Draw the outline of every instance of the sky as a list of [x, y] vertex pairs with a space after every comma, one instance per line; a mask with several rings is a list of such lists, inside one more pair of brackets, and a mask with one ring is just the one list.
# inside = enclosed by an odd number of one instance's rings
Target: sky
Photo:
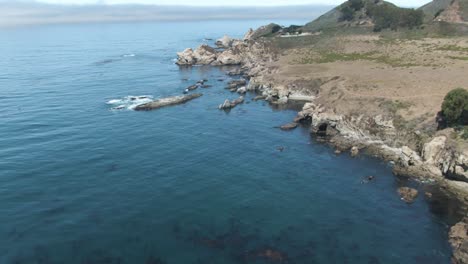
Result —
[[[172, 5], [204, 6], [271, 6], [294, 5], [307, 5], [311, 4], [332, 5], [336, 5], [341, 4], [345, 0], [254, 0], [256, 1], [248, 0], [225, 1], [215, 0], [38, 0], [39, 2], [43, 2], [57, 4], [129, 4], [127, 3], [137, 4]], [[388, 2], [392, 2], [400, 6], [411, 6], [415, 7], [420, 6], [430, 1], [431, 0], [391, 0]]]
[[[311, 21], [345, 1], [345, 0], [238, 0], [231, 1], [212, 0], [0, 0], [0, 27], [37, 24], [79, 23], [98, 22], [155, 21], [169, 21], [223, 19], [267, 19], [274, 21], [281, 19], [297, 19], [307, 21]], [[419, 7], [431, 0], [388, 0], [402, 7]]]

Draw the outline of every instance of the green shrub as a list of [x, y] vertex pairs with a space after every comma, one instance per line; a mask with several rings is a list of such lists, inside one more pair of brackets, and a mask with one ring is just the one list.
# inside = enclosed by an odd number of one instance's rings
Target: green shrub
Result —
[[453, 90], [447, 94], [442, 105], [442, 113], [445, 120], [448, 126], [468, 125], [468, 91], [462, 88], [458, 88]]
[[341, 11], [341, 15], [340, 20], [343, 21], [350, 21], [354, 19], [355, 11], [349, 5], [345, 5], [339, 10]]
[[468, 126], [464, 126], [462, 130], [462, 134], [461, 135], [462, 139], [467, 140], [468, 140]]

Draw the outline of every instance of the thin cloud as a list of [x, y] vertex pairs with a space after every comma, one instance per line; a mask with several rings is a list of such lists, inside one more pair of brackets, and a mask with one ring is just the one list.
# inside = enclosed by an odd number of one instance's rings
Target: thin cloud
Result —
[[39, 24], [102, 22], [156, 21], [210, 20], [217, 19], [303, 19], [312, 20], [333, 7], [330, 6], [316, 6], [266, 7], [197, 7], [175, 6], [134, 5], [57, 5], [22, 1], [8, 2], [0, 2], [0, 26], [9, 26]]

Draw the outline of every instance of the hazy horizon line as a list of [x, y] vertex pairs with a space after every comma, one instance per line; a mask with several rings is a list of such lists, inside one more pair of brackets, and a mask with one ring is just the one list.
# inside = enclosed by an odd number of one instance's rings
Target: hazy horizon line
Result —
[[25, 1], [5, 2], [0, 1], [0, 27], [23, 25], [71, 23], [123, 22], [164, 21], [234, 20], [237, 19], [285, 19], [312, 20], [316, 18], [334, 7], [330, 5], [308, 5], [286, 6], [262, 6], [258, 7], [244, 6], [235, 6], [231, 7], [221, 6], [195, 6], [130, 4], [106, 5], [66, 5], [42, 3], [34, 1]]

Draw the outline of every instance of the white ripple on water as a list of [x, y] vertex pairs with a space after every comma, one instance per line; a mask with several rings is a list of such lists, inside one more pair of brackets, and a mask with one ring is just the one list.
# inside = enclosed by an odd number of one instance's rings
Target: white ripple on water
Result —
[[109, 100], [106, 104], [111, 105], [111, 110], [133, 110], [136, 106], [147, 103], [153, 101], [153, 97], [148, 95], [133, 96], [129, 95], [119, 99], [113, 99]]

